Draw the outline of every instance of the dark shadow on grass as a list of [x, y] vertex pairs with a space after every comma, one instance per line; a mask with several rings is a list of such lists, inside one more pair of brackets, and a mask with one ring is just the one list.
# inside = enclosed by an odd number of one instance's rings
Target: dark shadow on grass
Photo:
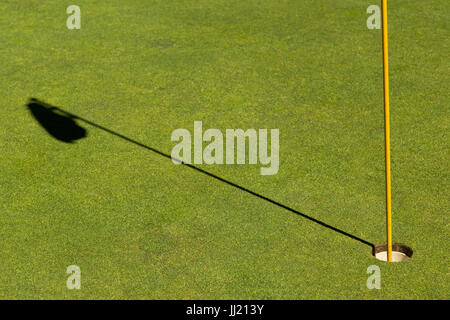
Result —
[[72, 143], [76, 140], [86, 137], [86, 130], [78, 125], [74, 120], [74, 118], [65, 113], [58, 113], [58, 108], [43, 104], [43, 103], [35, 99], [31, 98], [27, 106], [32, 115], [49, 134], [56, 139], [68, 143]]
[[[243, 191], [291, 212], [320, 225], [369, 246], [374, 250], [375, 245], [367, 241], [330, 225], [307, 215], [271, 199], [232, 182], [192, 165], [173, 158], [171, 156], [160, 151], [100, 125], [66, 111], [58, 107], [55, 107], [33, 98], [31, 98], [28, 107], [38, 122], [45, 128], [48, 133], [60, 141], [69, 142], [82, 138], [86, 136], [86, 130], [78, 125], [74, 120], [78, 120], [116, 136], [122, 139], [172, 160], [176, 161], [190, 168]], [[67, 129], [67, 133], [63, 131]]]

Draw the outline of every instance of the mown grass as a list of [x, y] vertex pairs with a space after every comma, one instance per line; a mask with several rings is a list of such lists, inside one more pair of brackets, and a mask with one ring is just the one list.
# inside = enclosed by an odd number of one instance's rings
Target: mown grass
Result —
[[[370, 247], [216, 180], [87, 125], [89, 136], [73, 145], [64, 144], [47, 135], [24, 108], [30, 96], [41, 99], [169, 154], [174, 144], [169, 137], [177, 127], [192, 130], [194, 120], [202, 120], [204, 128], [280, 128], [280, 170], [275, 176], [261, 176], [257, 165], [203, 165], [199, 167], [374, 244], [385, 240], [383, 99], [382, 99], [381, 31], [366, 29], [366, 8], [375, 1], [290, 0], [104, 1], [77, 0], [82, 12], [82, 30], [68, 30], [65, 25], [67, 4], [61, 1], [13, 0], [0, 2], [2, 111], [0, 131], [0, 207], [1, 211], [0, 298], [111, 299], [448, 299], [448, 164], [449, 1], [390, 1], [391, 112], [394, 240], [413, 247], [414, 258], [401, 264], [387, 264], [373, 259]], [[82, 273], [82, 290], [66, 289], [66, 266], [79, 265]], [[381, 266], [382, 290], [366, 289], [367, 267], [373, 264]]]

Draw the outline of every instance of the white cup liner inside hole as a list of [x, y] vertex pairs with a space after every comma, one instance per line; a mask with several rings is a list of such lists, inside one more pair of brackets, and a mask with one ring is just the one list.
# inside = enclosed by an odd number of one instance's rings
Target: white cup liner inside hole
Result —
[[[399, 262], [407, 260], [411, 258], [413, 253], [413, 250], [409, 247], [405, 245], [396, 243], [392, 245], [392, 262]], [[374, 255], [376, 259], [383, 261], [387, 261], [387, 244], [383, 243], [385, 244], [380, 244], [375, 246], [374, 248], [373, 255]]]

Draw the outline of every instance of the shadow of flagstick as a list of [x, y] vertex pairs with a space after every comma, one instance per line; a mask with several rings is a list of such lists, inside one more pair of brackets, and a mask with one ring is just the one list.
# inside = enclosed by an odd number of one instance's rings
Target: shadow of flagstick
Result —
[[184, 162], [160, 151], [128, 137], [88, 120], [57, 107], [52, 106], [32, 98], [35, 104], [38, 102], [43, 106], [52, 110], [57, 110], [61, 113], [73, 119], [76, 119], [120, 138], [138, 146], [158, 154], [169, 159], [171, 159], [198, 172], [202, 173], [215, 179], [245, 192], [291, 212], [320, 225], [362, 243], [371, 247], [374, 253], [375, 245], [365, 240], [328, 224], [305, 214], [269, 198], [223, 178], [192, 165]]

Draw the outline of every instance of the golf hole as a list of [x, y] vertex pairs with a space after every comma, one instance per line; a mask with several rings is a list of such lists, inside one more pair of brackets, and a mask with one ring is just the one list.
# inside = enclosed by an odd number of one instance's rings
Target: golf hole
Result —
[[[396, 243], [395, 243], [393, 244], [392, 245], [392, 262], [399, 262], [407, 260], [412, 257], [413, 253], [413, 250], [409, 247], [405, 245]], [[373, 250], [373, 256], [377, 259], [383, 261], [387, 261], [387, 245], [388, 244], [384, 243], [382, 244], [376, 245]]]

